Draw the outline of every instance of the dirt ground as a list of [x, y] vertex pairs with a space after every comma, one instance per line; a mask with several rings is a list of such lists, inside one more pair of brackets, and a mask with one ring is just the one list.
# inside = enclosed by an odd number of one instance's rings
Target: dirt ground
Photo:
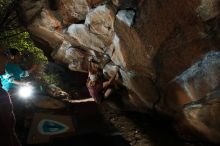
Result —
[[62, 146], [66, 145], [71, 146], [99, 146], [97, 145], [106, 146], [211, 146], [212, 144], [196, 140], [187, 140], [177, 132], [178, 130], [174, 128], [174, 122], [170, 119], [166, 117], [151, 111], [145, 114], [136, 112], [124, 111], [122, 112], [116, 111], [107, 106], [103, 105], [98, 105], [93, 102], [72, 104], [66, 103], [66, 108], [59, 110], [49, 110], [39, 109], [34, 107], [30, 104], [25, 103], [18, 100], [13, 100], [14, 104], [14, 108], [17, 120], [16, 126], [16, 130], [18, 134], [19, 138], [22, 142], [24, 146], [32, 146], [26, 143], [28, 134], [30, 129], [31, 122], [33, 118], [34, 113], [40, 112], [58, 114], [67, 115], [71, 116], [73, 120], [73, 124], [76, 128], [76, 132], [74, 137], [68, 137], [61, 140], [56, 140], [49, 144], [40, 144], [35, 146]]
[[129, 142], [131, 146], [214, 146], [214, 144], [199, 140], [193, 137], [187, 136], [189, 135], [184, 135], [179, 133], [177, 127], [174, 126], [175, 122], [167, 117], [151, 111], [147, 112], [149, 113], [128, 112], [130, 111], [124, 112], [119, 112], [105, 106], [104, 106], [100, 108], [106, 120], [108, 120], [119, 130], [121, 135]]

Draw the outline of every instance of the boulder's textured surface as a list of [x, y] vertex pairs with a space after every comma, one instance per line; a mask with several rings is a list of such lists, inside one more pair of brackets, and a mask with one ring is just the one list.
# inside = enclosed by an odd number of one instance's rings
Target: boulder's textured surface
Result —
[[195, 127], [197, 131], [198, 131], [208, 138], [211, 141], [218, 143], [220, 142], [219, 137], [220, 136], [219, 133], [220, 129], [219, 128], [219, 122], [220, 122], [218, 117], [220, 108], [219, 101], [219, 91], [216, 91], [208, 96], [208, 97], [204, 99], [204, 101], [199, 102], [187, 107], [188, 108], [184, 108], [184, 115], [185, 115], [187, 120], [183, 120], [182, 122], [187, 122], [187, 126], [189, 124], [193, 127]]
[[85, 24], [89, 29], [91, 32], [97, 36], [105, 43], [106, 47], [110, 45], [112, 42], [112, 41], [114, 34], [114, 28], [115, 14], [114, 10], [110, 7], [107, 7], [107, 5], [101, 5], [103, 6], [99, 6], [87, 14], [85, 22]]
[[97, 36], [89, 31], [88, 27], [87, 27], [83, 24], [72, 24], [72, 26], [71, 24], [67, 30], [67, 34], [71, 37], [76, 41], [77, 41], [80, 46], [83, 46], [94, 50], [98, 52], [103, 52], [104, 44]]
[[196, 9], [198, 14], [202, 19], [204, 21], [210, 20], [210, 19], [214, 18], [219, 15], [219, 0], [201, 0], [200, 2], [200, 6]]
[[115, 100], [119, 108], [136, 110], [144, 112], [148, 108], [155, 108], [160, 111], [168, 114], [180, 120], [185, 125], [193, 128], [210, 140], [215, 142], [219, 142], [220, 136], [218, 113], [218, 102], [220, 82], [219, 81], [219, 65], [220, 33], [219, 0], [163, 0], [114, 0], [110, 1], [100, 0], [59, 0], [52, 6], [48, 1], [42, 0], [31, 2], [24, 0], [20, 3], [23, 10], [24, 18], [28, 29], [35, 41], [47, 47], [42, 48], [45, 52], [49, 52], [54, 60], [61, 63], [65, 66], [74, 71], [87, 72], [88, 58], [92, 57], [100, 63], [108, 57], [110, 60], [103, 70], [105, 74], [111, 76], [113, 66], [118, 65], [120, 69], [120, 83], [127, 88], [127, 96], [120, 96], [120, 99]]
[[44, 27], [51, 31], [59, 31], [57, 32], [61, 31], [62, 28], [61, 23], [61, 22], [57, 20], [50, 10], [48, 10], [44, 8], [44, 10], [43, 8], [40, 14], [40, 16], [38, 16], [39, 18], [34, 20], [33, 24], [39, 26]]
[[88, 0], [61, 0], [59, 4], [59, 9], [60, 15], [61, 15], [63, 19], [63, 23], [67, 25], [78, 21], [85, 20], [85, 18], [90, 9], [89, 5], [87, 1]]
[[21, 4], [22, 9], [25, 11], [24, 15], [26, 22], [27, 23], [31, 23], [31, 21], [37, 17], [41, 12], [45, 5], [45, 2], [47, 1], [43, 0], [35, 1], [35, 2], [27, 0], [23, 0]]
[[[218, 102], [219, 100], [219, 75], [220, 69], [219, 71], [220, 61], [220, 52], [211, 51], [206, 54], [203, 58], [181, 74], [174, 79], [170, 84], [171, 84], [166, 91], [169, 95], [166, 100], [171, 99], [173, 100], [165, 103], [164, 107], [171, 107], [170, 110], [175, 110], [175, 108], [179, 115], [182, 115], [182, 111], [186, 119], [182, 121], [183, 123], [188, 122], [200, 132], [207, 136], [211, 140], [219, 143], [219, 126], [216, 125], [219, 123], [219, 119], [215, 117], [217, 117], [218, 111], [220, 107]], [[182, 116], [178, 118], [182, 118]]]

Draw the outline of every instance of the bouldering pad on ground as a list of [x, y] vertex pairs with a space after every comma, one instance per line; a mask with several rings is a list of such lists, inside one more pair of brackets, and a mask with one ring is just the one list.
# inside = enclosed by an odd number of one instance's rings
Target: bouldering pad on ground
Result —
[[36, 113], [32, 121], [31, 128], [30, 127], [27, 143], [30, 144], [36, 144], [49, 143], [53, 141], [54, 139], [59, 138], [63, 138], [73, 136], [75, 135], [75, 129], [73, 125], [72, 120], [70, 116], [57, 115], [44, 113]]

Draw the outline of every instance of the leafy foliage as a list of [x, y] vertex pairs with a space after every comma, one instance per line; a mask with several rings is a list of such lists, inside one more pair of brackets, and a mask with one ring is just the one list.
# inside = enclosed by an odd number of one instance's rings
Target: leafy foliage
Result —
[[36, 47], [33, 42], [30, 38], [30, 36], [28, 32], [24, 31], [25, 29], [21, 26], [19, 21], [18, 10], [19, 6], [17, 2], [19, 1], [17, 0], [0, 0], [0, 44], [7, 48], [16, 48], [21, 51], [24, 55], [23, 60], [23, 65], [27, 68], [34, 64], [38, 64], [38, 68], [34, 75], [35, 76], [37, 75], [38, 77], [44, 75], [44, 70], [45, 66], [47, 63], [47, 58], [44, 54], [42, 50]]
[[21, 51], [23, 55], [22, 60], [22, 64], [21, 64], [25, 69], [29, 68], [34, 64], [38, 65], [38, 67], [33, 76], [35, 77], [39, 77], [44, 75], [44, 71], [45, 67], [48, 62], [47, 58], [42, 50], [34, 45], [33, 41], [31, 40], [28, 32], [23, 32], [19, 34], [12, 37], [7, 38], [1, 41], [2, 44], [7, 48], [16, 48], [20, 51]]
[[60, 87], [61, 81], [60, 76], [58, 74], [48, 73], [50, 74], [45, 74], [42, 76], [43, 80], [47, 82], [48, 84], [52, 84], [59, 85]]
[[30, 40], [29, 33], [27, 32], [22, 32], [24, 33], [20, 33], [20, 34], [13, 37], [7, 38], [3, 41], [1, 42], [8, 48], [16, 48], [20, 51], [21, 51], [26, 55], [31, 56], [29, 57], [34, 57], [34, 62], [32, 62], [36, 64], [43, 63], [43, 64], [47, 63], [47, 59], [45, 55], [44, 57], [43, 51], [35, 46], [31, 39]]

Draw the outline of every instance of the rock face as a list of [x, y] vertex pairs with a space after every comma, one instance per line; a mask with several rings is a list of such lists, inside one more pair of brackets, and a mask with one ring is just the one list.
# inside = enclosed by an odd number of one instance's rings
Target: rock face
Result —
[[98, 52], [102, 52], [103, 51], [102, 48], [104, 47], [104, 43], [94, 34], [89, 31], [88, 27], [87, 27], [83, 24], [73, 24], [70, 26], [69, 27], [67, 31], [67, 34], [76, 41], [77, 41], [77, 43], [81, 46], [87, 47], [92, 49]]
[[104, 43], [106, 47], [110, 45], [112, 42], [113, 37], [115, 32], [114, 31], [115, 11], [110, 7], [106, 6], [108, 5], [103, 5], [97, 7], [93, 10], [87, 14], [85, 22], [85, 25], [89, 28], [90, 32], [94, 34]]
[[72, 23], [73, 22], [82, 21], [80, 20], [85, 20], [85, 18], [90, 9], [89, 5], [87, 1], [88, 0], [60, 0], [59, 5], [59, 9], [60, 15], [61, 15], [63, 19], [63, 23], [67, 25]]
[[144, 112], [147, 108], [153, 108], [170, 115], [174, 117], [187, 127], [190, 127], [213, 142], [220, 142], [220, 130], [218, 124], [220, 119], [218, 118], [219, 110], [219, 106], [218, 102], [220, 82], [219, 81], [219, 45], [220, 34], [219, 17], [219, 0], [168, 0], [164, 1], [154, 0], [114, 0], [110, 1], [100, 0], [58, 0], [51, 6], [50, 1], [42, 0], [31, 2], [24, 0], [21, 3], [28, 30], [36, 41], [42, 45], [45, 52], [49, 52], [55, 61], [63, 64], [71, 70], [75, 71], [86, 72], [88, 64], [88, 57], [96, 58], [96, 60], [103, 60], [105, 55], [109, 55], [112, 62], [104, 67], [103, 71], [111, 76], [112, 69], [112, 64], [120, 66], [121, 82], [127, 89], [128, 96], [122, 97], [114, 102], [120, 102], [121, 108], [136, 110]]

